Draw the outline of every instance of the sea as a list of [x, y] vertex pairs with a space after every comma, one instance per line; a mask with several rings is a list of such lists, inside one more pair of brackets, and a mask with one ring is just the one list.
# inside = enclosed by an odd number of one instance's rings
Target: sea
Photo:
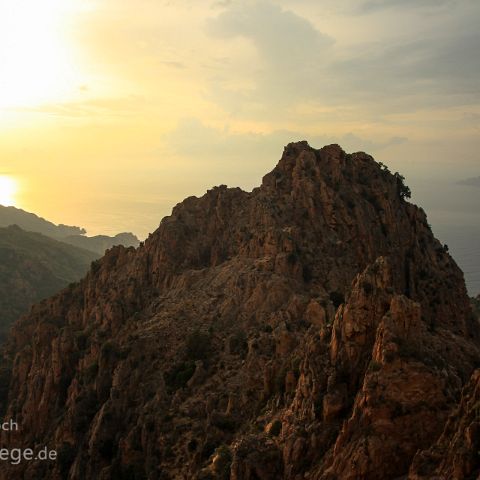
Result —
[[476, 296], [480, 294], [480, 226], [474, 225], [457, 225], [453, 226], [445, 225], [441, 225], [433, 228], [435, 234], [441, 242], [448, 245], [450, 253], [458, 265], [463, 270], [468, 291], [470, 296]]
[[453, 182], [449, 179], [434, 180], [428, 177], [422, 179], [416, 178], [416, 182], [412, 182], [412, 189], [414, 193], [413, 202], [420, 206], [425, 210], [429, 224], [431, 224], [434, 235], [444, 244], [448, 245], [450, 254], [464, 273], [467, 289], [470, 296], [476, 296], [480, 294], [480, 187], [469, 187]]

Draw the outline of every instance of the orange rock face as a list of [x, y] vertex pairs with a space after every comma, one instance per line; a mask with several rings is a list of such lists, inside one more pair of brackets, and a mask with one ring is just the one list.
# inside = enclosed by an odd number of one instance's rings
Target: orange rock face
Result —
[[348, 155], [336, 144], [316, 150], [301, 142], [288, 145], [278, 165], [251, 194], [236, 188], [216, 187], [200, 198], [186, 198], [139, 249], [114, 248], [95, 264], [84, 280], [41, 304], [17, 323], [4, 350], [3, 400], [4, 418], [17, 418], [22, 432], [2, 432], [2, 446], [30, 447], [41, 443], [60, 452], [57, 462], [0, 463], [1, 479], [233, 479], [238, 480], [325, 479], [469, 478], [478, 473], [478, 375], [473, 374], [480, 361], [478, 320], [473, 315], [460, 269], [432, 234], [423, 211], [405, 200], [401, 180], [364, 153]]

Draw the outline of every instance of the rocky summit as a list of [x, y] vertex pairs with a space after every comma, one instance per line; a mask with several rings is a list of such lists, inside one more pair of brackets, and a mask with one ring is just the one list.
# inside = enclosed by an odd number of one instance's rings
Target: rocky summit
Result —
[[223, 186], [211, 189], [202, 198], [190, 197], [178, 204], [140, 248], [115, 247], [93, 265], [85, 279], [42, 303], [17, 322], [3, 351], [2, 398], [4, 418], [16, 418], [21, 430], [2, 433], [1, 446], [24, 448], [47, 445], [58, 452], [57, 460], [0, 464], [0, 479], [142, 480], [182, 479], [211, 480], [474, 479], [480, 473], [480, 414], [480, 329], [467, 295], [463, 275], [443, 245], [434, 238], [423, 210], [408, 202], [409, 192], [401, 177], [365, 153], [346, 154], [338, 145], [330, 145], [318, 150], [303, 142], [288, 144], [279, 163], [251, 193]]

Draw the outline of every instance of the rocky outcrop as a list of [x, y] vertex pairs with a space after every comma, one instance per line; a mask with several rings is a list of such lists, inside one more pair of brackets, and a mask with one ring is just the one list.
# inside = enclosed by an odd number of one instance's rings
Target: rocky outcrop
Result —
[[[385, 479], [419, 475], [417, 466], [437, 443], [453, 454], [457, 438], [471, 426], [457, 412], [463, 389], [479, 364], [479, 324], [472, 312], [461, 271], [430, 230], [423, 211], [405, 200], [409, 193], [398, 173], [394, 175], [364, 152], [348, 155], [336, 144], [316, 150], [303, 142], [288, 145], [279, 163], [251, 193], [222, 186], [208, 191], [202, 198], [187, 197], [138, 249], [115, 247], [96, 263], [83, 281], [36, 307], [16, 325], [3, 356], [12, 369], [5, 405], [5, 418], [18, 418], [22, 432], [1, 435], [2, 445], [22, 447], [44, 444], [59, 451], [59, 461], [0, 465], [0, 478], [51, 479], [261, 479]], [[460, 449], [477, 448], [465, 440]], [[468, 469], [476, 461], [472, 449]]]
[[476, 369], [463, 391], [460, 403], [451, 413], [442, 434], [436, 443], [427, 450], [420, 452], [415, 456], [410, 472], [409, 479], [413, 480], [428, 479], [450, 479], [454, 480], [469, 479], [476, 479], [480, 474], [480, 370]]

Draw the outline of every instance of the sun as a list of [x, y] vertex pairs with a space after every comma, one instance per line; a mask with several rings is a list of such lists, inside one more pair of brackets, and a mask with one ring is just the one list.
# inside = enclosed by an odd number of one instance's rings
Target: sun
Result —
[[0, 175], [0, 205], [7, 206], [15, 206], [15, 196], [18, 190], [18, 185], [16, 180], [10, 176], [4, 175]]
[[75, 81], [77, 74], [72, 58], [72, 46], [68, 38], [68, 25], [74, 11], [74, 7], [80, 0], [1, 0], [0, 5], [0, 109], [35, 106], [43, 102], [56, 100], [62, 97]]

